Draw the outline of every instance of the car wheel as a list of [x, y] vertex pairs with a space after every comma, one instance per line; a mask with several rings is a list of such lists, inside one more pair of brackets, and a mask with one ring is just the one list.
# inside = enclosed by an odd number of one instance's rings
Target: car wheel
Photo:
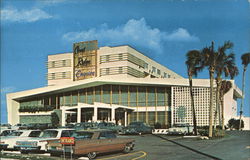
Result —
[[131, 150], [131, 145], [130, 144], [126, 144], [126, 146], [124, 148], [123, 152], [125, 153], [129, 153]]
[[96, 158], [97, 154], [96, 152], [91, 152], [87, 154], [87, 156], [89, 159], [93, 159]]

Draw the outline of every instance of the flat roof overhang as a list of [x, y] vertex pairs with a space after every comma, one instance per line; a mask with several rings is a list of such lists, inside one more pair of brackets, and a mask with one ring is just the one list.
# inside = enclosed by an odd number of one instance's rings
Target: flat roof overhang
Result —
[[[107, 77], [99, 77], [88, 79], [78, 81], [74, 81], [74, 82], [62, 85], [48, 86], [46, 87], [29, 90], [18, 92], [7, 94], [8, 97], [14, 100], [19, 101], [39, 96], [46, 96], [54, 94], [58, 94], [66, 92], [71, 91], [77, 90], [82, 88], [86, 88], [103, 85], [107, 84], [120, 85], [126, 85], [147, 86], [189, 86], [189, 82], [188, 79], [184, 79], [160, 78], [122, 78], [109, 76]], [[193, 79], [193, 86], [196, 87], [209, 87], [209, 79]], [[237, 92], [235, 92], [239, 95], [242, 93], [238, 91], [240, 91], [237, 87]]]

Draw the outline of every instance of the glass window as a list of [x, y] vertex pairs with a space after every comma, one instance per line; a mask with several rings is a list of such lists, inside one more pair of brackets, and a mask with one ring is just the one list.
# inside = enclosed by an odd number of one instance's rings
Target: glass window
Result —
[[167, 73], [164, 72], [164, 78], [167, 78]]
[[146, 87], [138, 87], [138, 106], [146, 106]]
[[79, 101], [82, 103], [86, 103], [86, 90], [81, 90], [80, 93]]
[[147, 69], [148, 69], [148, 64], [146, 63], [144, 63], [144, 68]]
[[137, 98], [136, 99], [137, 95], [137, 87], [135, 86], [131, 86], [129, 87], [130, 91], [130, 106], [137, 106], [136, 100]]
[[89, 104], [93, 104], [93, 88], [88, 88], [87, 91], [87, 103]]
[[115, 85], [112, 85], [112, 103], [115, 104], [119, 104], [119, 86]]
[[153, 126], [155, 123], [155, 112], [148, 112], [148, 119], [149, 125]]
[[77, 139], [91, 139], [93, 135], [93, 133], [91, 132], [76, 132], [72, 134], [72, 138], [73, 137]]
[[61, 134], [61, 137], [71, 137], [71, 133], [67, 130], [63, 130]]
[[71, 106], [71, 94], [70, 93], [66, 93], [64, 97], [65, 101], [65, 105], [67, 106]]
[[95, 102], [101, 102], [101, 88], [102, 87], [99, 86], [95, 87]]
[[41, 133], [41, 131], [31, 131], [31, 132], [28, 137], [39, 137]]
[[78, 104], [78, 93], [77, 92], [73, 92], [72, 95], [72, 105], [75, 106]]
[[10, 132], [9, 136], [19, 136], [24, 132], [19, 131], [15, 131], [11, 133]]
[[157, 106], [165, 106], [165, 97], [164, 99], [165, 95], [165, 88], [157, 88]]
[[154, 67], [152, 67], [152, 72], [155, 73], [156, 72], [156, 68]]
[[121, 86], [121, 105], [128, 106], [128, 86]]
[[148, 87], [148, 98], [147, 96], [148, 102], [148, 106], [155, 106], [155, 97], [156, 99], [155, 94], [155, 88], [153, 87]]
[[160, 75], [161, 73], [161, 72], [158, 68], [157, 70], [157, 74]]
[[139, 112], [139, 121], [146, 122], [146, 112]]
[[42, 135], [41, 136], [41, 137], [46, 138], [53, 138], [57, 137], [58, 131], [54, 130], [48, 130], [44, 131]]
[[103, 98], [102, 96], [103, 100], [102, 102], [105, 103], [110, 103], [110, 85], [104, 85], [103, 88]]

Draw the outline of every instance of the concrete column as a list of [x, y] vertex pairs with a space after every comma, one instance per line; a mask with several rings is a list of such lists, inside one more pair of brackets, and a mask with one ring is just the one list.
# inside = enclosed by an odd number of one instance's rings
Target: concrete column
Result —
[[127, 126], [127, 111], [124, 112], [125, 122], [125, 126]]
[[96, 122], [97, 120], [98, 113], [98, 109], [97, 106], [94, 106], [94, 114], [92, 120], [92, 121]]
[[81, 121], [81, 108], [79, 108], [81, 107], [77, 108], [77, 123], [80, 123]]
[[111, 105], [112, 109], [111, 107], [111, 122], [114, 122], [115, 124], [115, 107], [114, 109]]
[[62, 126], [65, 126], [66, 121], [65, 123], [66, 119], [66, 115], [64, 107], [62, 110]]

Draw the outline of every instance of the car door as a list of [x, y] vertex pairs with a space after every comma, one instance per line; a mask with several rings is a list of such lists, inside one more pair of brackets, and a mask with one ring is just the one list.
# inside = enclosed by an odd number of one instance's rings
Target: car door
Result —
[[100, 152], [110, 152], [119, 150], [117, 146], [116, 135], [114, 133], [107, 131], [103, 131], [105, 132], [101, 132], [98, 139], [99, 139], [99, 143], [98, 141], [100, 147], [99, 147]]

